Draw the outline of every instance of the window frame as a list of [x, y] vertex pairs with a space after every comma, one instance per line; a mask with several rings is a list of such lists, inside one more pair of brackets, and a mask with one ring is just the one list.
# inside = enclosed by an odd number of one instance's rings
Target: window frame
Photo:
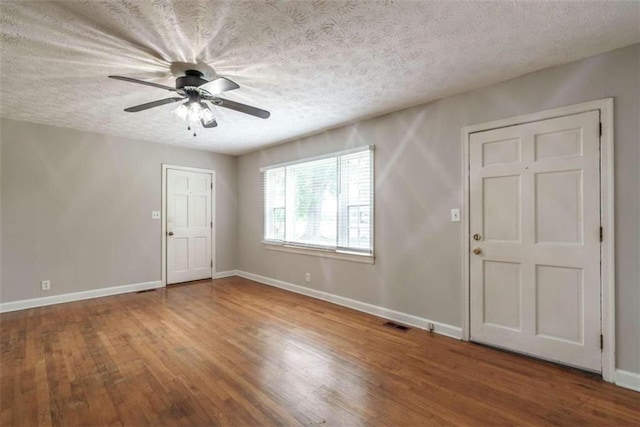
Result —
[[[263, 200], [262, 209], [262, 242], [265, 249], [293, 253], [331, 258], [363, 263], [374, 264], [375, 254], [375, 145], [367, 145], [341, 151], [329, 153], [323, 155], [305, 158], [293, 161], [266, 166], [259, 169], [263, 180], [262, 185]], [[266, 172], [273, 169], [282, 168], [329, 158], [335, 158], [339, 166], [341, 157], [347, 155], [367, 151], [371, 157], [370, 170], [370, 213], [371, 217], [370, 224], [370, 234], [371, 248], [370, 252], [351, 250], [339, 246], [339, 235], [336, 236], [336, 247], [323, 247], [286, 241], [286, 231], [284, 240], [273, 240], [265, 238], [267, 223], [266, 219], [267, 199]], [[341, 183], [338, 181], [338, 188], [337, 203], [340, 204]], [[337, 227], [340, 221], [340, 206], [336, 216]], [[338, 172], [338, 180], [341, 176], [341, 172]], [[341, 230], [335, 230], [339, 234]], [[285, 228], [287, 227], [285, 218]], [[348, 214], [347, 210], [344, 214]]]

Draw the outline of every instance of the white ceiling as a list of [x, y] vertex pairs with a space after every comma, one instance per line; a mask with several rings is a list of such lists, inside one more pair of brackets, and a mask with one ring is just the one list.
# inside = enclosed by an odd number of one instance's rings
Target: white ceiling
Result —
[[[0, 116], [150, 141], [188, 146], [229, 154], [238, 154], [486, 85], [537, 70], [640, 42], [640, 3], [635, 1], [574, 2], [450, 1], [329, 1], [228, 0], [224, 1], [121, 0], [52, 2], [0, 0], [0, 97]], [[174, 95], [165, 90], [108, 79], [106, 75], [117, 74], [173, 86], [172, 62], [202, 63], [241, 85], [226, 97], [271, 111], [271, 118], [264, 120], [217, 108], [218, 128], [200, 130], [195, 139], [173, 112], [176, 103], [137, 113], [122, 112], [124, 108]]]

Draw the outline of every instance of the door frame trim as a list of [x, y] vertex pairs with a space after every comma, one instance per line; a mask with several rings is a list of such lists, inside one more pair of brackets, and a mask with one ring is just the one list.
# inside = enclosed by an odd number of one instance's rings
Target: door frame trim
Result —
[[215, 212], [216, 178], [216, 174], [215, 170], [172, 165], [163, 163], [162, 168], [161, 215], [161, 278], [162, 286], [167, 286], [167, 250], [166, 221], [167, 197], [166, 193], [167, 189], [167, 169], [173, 169], [194, 172], [211, 174], [211, 181], [212, 185], [211, 192], [211, 219], [213, 226], [211, 229], [211, 254], [212, 268], [211, 266], [212, 277], [214, 277], [216, 272], [216, 255], [215, 251], [216, 245], [216, 216]]
[[463, 193], [463, 210], [462, 252], [463, 256], [462, 275], [463, 298], [462, 329], [463, 340], [470, 341], [470, 232], [469, 211], [470, 205], [469, 140], [472, 133], [490, 130], [590, 111], [599, 110], [602, 127], [602, 134], [600, 140], [600, 203], [601, 225], [604, 229], [603, 240], [600, 247], [601, 263], [601, 330], [604, 337], [602, 356], [602, 376], [605, 381], [613, 382], [615, 378], [615, 238], [614, 215], [614, 152], [613, 97], [599, 100], [566, 106], [534, 113], [463, 127], [461, 134], [463, 157], [462, 171]]

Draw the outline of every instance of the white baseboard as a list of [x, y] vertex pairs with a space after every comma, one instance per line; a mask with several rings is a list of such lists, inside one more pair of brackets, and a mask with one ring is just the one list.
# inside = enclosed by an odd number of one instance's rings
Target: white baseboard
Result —
[[85, 291], [64, 294], [10, 302], [0, 303], [0, 313], [20, 310], [51, 305], [102, 297], [159, 288], [163, 287], [162, 281], [154, 281], [134, 284], [111, 287]]
[[626, 371], [617, 369], [615, 375], [615, 384], [621, 387], [627, 388], [636, 391], [640, 392], [640, 374]]
[[213, 279], [217, 279], [230, 277], [238, 275], [236, 270], [228, 270], [230, 271], [225, 271], [213, 273], [212, 278]]
[[254, 274], [239, 270], [234, 273], [241, 277], [275, 287], [333, 303], [339, 305], [387, 319], [395, 321], [421, 329], [428, 330], [430, 324], [434, 324], [434, 332], [446, 336], [457, 339], [462, 339], [462, 329], [457, 327], [386, 308], [325, 292]]

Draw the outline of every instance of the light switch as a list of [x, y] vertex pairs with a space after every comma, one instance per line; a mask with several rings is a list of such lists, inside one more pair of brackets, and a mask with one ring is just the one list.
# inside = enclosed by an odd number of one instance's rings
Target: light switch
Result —
[[161, 215], [161, 212], [159, 211], [152, 211], [152, 219], [160, 219]]
[[458, 209], [451, 209], [451, 222], [460, 222], [460, 210]]

